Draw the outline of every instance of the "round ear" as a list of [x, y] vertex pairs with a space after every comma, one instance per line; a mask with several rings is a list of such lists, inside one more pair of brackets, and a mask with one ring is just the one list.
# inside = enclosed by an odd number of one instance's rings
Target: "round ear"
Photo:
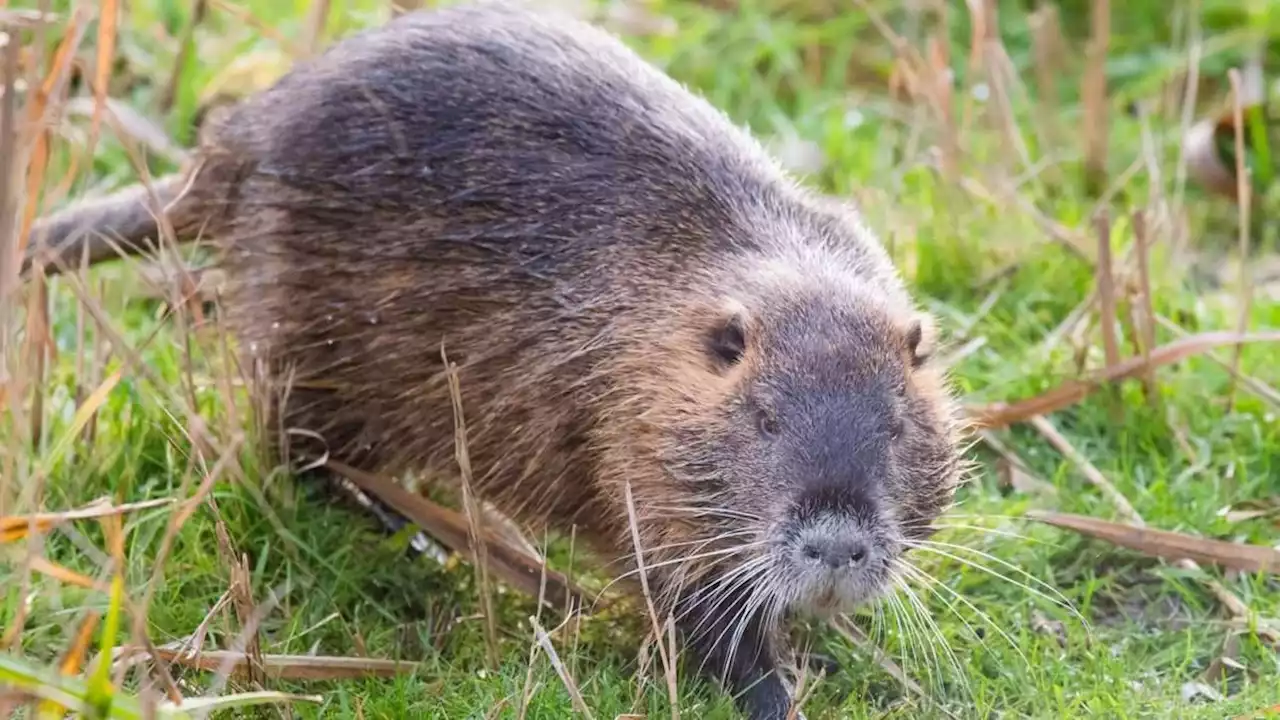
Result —
[[708, 332], [706, 340], [708, 353], [716, 364], [725, 368], [735, 365], [740, 362], [746, 350], [747, 339], [746, 318], [744, 313], [739, 310], [732, 310], [718, 319]]
[[912, 367], [919, 368], [927, 362], [933, 353], [934, 348], [932, 323], [930, 317], [921, 315], [914, 318], [909, 325], [906, 334], [906, 343]]

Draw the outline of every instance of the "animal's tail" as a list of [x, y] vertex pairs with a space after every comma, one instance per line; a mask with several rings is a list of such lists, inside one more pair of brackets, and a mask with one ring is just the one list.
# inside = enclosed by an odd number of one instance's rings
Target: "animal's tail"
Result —
[[[42, 260], [46, 274], [56, 274], [65, 269], [79, 268], [87, 251], [88, 262], [92, 264], [126, 255], [139, 255], [155, 247], [155, 240], [160, 234], [157, 213], [164, 212], [180, 241], [187, 239], [186, 235], [199, 220], [199, 208], [195, 198], [183, 195], [190, 178], [189, 173], [179, 172], [153, 181], [150, 189], [139, 183], [102, 198], [83, 201], [37, 220], [31, 230], [21, 269], [22, 276], [27, 277], [36, 258]], [[154, 192], [158, 206], [153, 202], [150, 191]]]

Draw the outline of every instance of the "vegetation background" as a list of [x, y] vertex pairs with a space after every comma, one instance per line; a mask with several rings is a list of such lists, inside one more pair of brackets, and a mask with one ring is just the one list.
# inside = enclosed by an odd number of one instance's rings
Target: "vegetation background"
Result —
[[[983, 423], [971, 453], [979, 465], [935, 548], [916, 557], [921, 574], [893, 601], [812, 636], [814, 647], [844, 667], [808, 687], [808, 718], [956, 717], [1257, 718], [1280, 711], [1280, 561], [1280, 358], [1273, 340], [1280, 323], [1271, 102], [1280, 2], [1216, 0], [969, 0], [584, 0], [573, 6], [618, 32], [642, 54], [759, 134], [809, 184], [859, 199], [913, 286], [941, 319], [957, 387]], [[208, 107], [268, 85], [296, 60], [395, 12], [388, 0], [0, 0], [5, 87], [0, 120], [0, 642], [0, 717], [72, 710], [101, 717], [142, 717], [144, 703], [166, 697], [168, 715], [238, 703], [235, 713], [317, 717], [566, 717], [579, 696], [592, 717], [674, 716], [660, 667], [637, 652], [649, 629], [641, 611], [619, 607], [571, 622], [500, 582], [493, 590], [499, 662], [488, 660], [480, 590], [468, 563], [406, 555], [407, 536], [386, 537], [370, 518], [307, 496], [261, 458], [251, 412], [211, 305], [194, 302], [173, 268], [199, 259], [184, 249], [20, 284], [14, 263], [34, 215], [174, 168]], [[728, 702], [681, 670], [677, 706], [682, 717], [733, 717]], [[552, 538], [548, 564], [598, 588], [608, 577], [569, 538]], [[236, 676], [218, 653], [245, 648], [254, 662]], [[1181, 535], [1136, 538], [1139, 523]], [[536, 643], [533, 614], [548, 633]], [[1229, 344], [1243, 331], [1259, 342]], [[196, 646], [203, 661], [177, 657]]]

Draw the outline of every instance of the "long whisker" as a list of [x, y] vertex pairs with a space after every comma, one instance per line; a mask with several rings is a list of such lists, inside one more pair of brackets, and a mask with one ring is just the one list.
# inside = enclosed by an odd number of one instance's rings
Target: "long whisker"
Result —
[[762, 620], [765, 624], [761, 631], [765, 633], [769, 632], [769, 628], [774, 628], [778, 626], [789, 602], [789, 598], [794, 597], [793, 593], [789, 590], [785, 593], [780, 591], [776, 577], [770, 577], [769, 586], [774, 588], [774, 592], [771, 592], [762, 612]]
[[[915, 591], [904, 583], [902, 589], [910, 601], [915, 607], [921, 622], [932, 634], [942, 648], [961, 682], [967, 686], [962, 667], [947, 639]], [[943, 675], [940, 660], [935, 649], [935, 659], [939, 664], [939, 676]]]
[[[691, 553], [699, 553], [705, 547], [714, 543], [739, 537], [755, 535], [755, 531], [749, 530], [741, 530], [722, 533], [711, 537], [642, 548], [646, 556], [655, 556], [679, 547], [696, 546]], [[620, 555], [609, 562], [603, 564], [603, 568], [610, 568], [634, 560], [636, 556], [635, 550]], [[638, 572], [638, 567], [621, 576], [613, 578], [606, 589], [632, 573]], [[646, 565], [646, 569], [653, 567], [652, 565]], [[676, 558], [671, 561], [676, 562], [680, 558]]]
[[[645, 565], [646, 574], [656, 569], [677, 565], [681, 568], [692, 562], [709, 558], [716, 558], [706, 566], [712, 567], [731, 556], [750, 550], [764, 543], [760, 542], [743, 544], [729, 548], [719, 549], [702, 553], [696, 553]], [[600, 597], [616, 584], [632, 576], [639, 574], [640, 568], [636, 567], [617, 576], [608, 582], [600, 592]]]
[[[726, 614], [741, 605], [744, 611], [750, 604], [755, 595], [758, 590], [758, 585], [749, 595], [735, 597], [732, 603], [726, 609]], [[726, 682], [728, 672], [732, 666], [731, 662], [731, 658], [727, 658], [718, 669], [719, 678], [722, 684]], [[725, 635], [733, 625], [728, 623], [711, 645], [718, 648]], [[711, 617], [710, 613], [699, 625], [700, 626]], [[739, 613], [737, 617], [742, 618], [746, 613]], [[708, 652], [708, 657], [712, 654]]]
[[[689, 566], [681, 565], [671, 572], [668, 577], [678, 578], [678, 584], [663, 591], [662, 600], [665, 605], [674, 609], [680, 605], [681, 593], [684, 593], [685, 585], [689, 580]], [[718, 592], [718, 583], [727, 578], [735, 577], [747, 570], [753, 561], [750, 559], [720, 574], [709, 583], [695, 589], [689, 600], [697, 602], [698, 598], [709, 592]], [[705, 565], [699, 572], [699, 577], [708, 569]], [[676, 619], [684, 619], [685, 614], [679, 614]], [[715, 566], [719, 561], [709, 565]]]
[[902, 597], [898, 597], [903, 610], [904, 621], [911, 629], [913, 641], [918, 643], [921, 657], [921, 665], [927, 674], [929, 685], [935, 689], [941, 687], [941, 667], [932, 643], [928, 642], [927, 633], [921, 624], [908, 597], [906, 603], [902, 599], [908, 595], [905, 591]]
[[904, 618], [905, 609], [897, 594], [887, 596], [888, 604], [893, 610], [894, 621], [897, 628], [901, 644], [900, 655], [903, 665], [907, 667], [916, 668], [922, 665], [918, 661], [914, 639]]
[[[764, 540], [735, 546], [731, 548], [719, 549], [658, 562], [651, 564], [646, 564], [646, 570], [651, 570], [713, 557], [731, 555], [765, 545]], [[613, 582], [617, 581], [638, 573], [640, 569], [636, 568], [620, 575]]]
[[957, 601], [964, 605], [977, 614], [1004, 639], [1021, 658], [1026, 666], [1030, 668], [1030, 663], [1017, 644], [990, 616], [976, 607], [965, 597], [944, 583], [934, 579], [934, 587], [945, 591]]
[[1013, 515], [977, 513], [961, 513], [949, 512], [932, 520], [924, 520], [911, 523], [904, 523], [902, 527], [923, 527], [940, 521], [944, 522], [949, 520], [956, 519], [993, 520], [1007, 520], [1031, 523], [1032, 519], [1028, 517], [1019, 515]]
[[[674, 607], [676, 602], [683, 590], [685, 584], [688, 579], [688, 563], [678, 565], [676, 569], [668, 574], [671, 579], [677, 581], [667, 583], [660, 595], [663, 602], [670, 601], [670, 607]], [[743, 530], [723, 533], [709, 540], [699, 543], [693, 552], [697, 553], [710, 542], [746, 535], [753, 536], [759, 535], [757, 530]], [[728, 558], [722, 556], [700, 568], [699, 576], [703, 574]], [[682, 543], [671, 543], [672, 548]], [[738, 547], [750, 547], [747, 545], [742, 545]]]
[[750, 604], [740, 618], [737, 629], [732, 637], [727, 664], [731, 665], [741, 644], [743, 634], [753, 618], [758, 614], [761, 625], [760, 632], [768, 632], [765, 628], [775, 623], [778, 615], [782, 610], [782, 602], [784, 595], [778, 592], [778, 581], [774, 574], [774, 566], [768, 565], [765, 571], [765, 578], [756, 584], [753, 594], [754, 602]]
[[[914, 591], [904, 583], [900, 588], [912, 599], [944, 649], [966, 695], [972, 696], [972, 688], [969, 683], [967, 676], [952, 648], [936, 623]], [[948, 608], [985, 646], [985, 642], [977, 634], [965, 619], [957, 613], [953, 605], [948, 599], [942, 596], [929, 584], [925, 583], [923, 587], [936, 597], [940, 598]], [[927, 577], [927, 573], [911, 568], [910, 569]], [[905, 573], [904, 577], [911, 577], [912, 573]]]
[[[768, 560], [766, 556], [760, 556], [750, 559], [715, 577], [709, 582], [697, 588], [688, 599], [691, 603], [698, 604], [709, 602], [719, 594], [733, 590], [739, 584], [744, 581]], [[682, 618], [686, 615], [683, 613], [678, 617]]]
[[936, 586], [942, 582], [923, 570], [902, 562], [897, 563], [903, 573], [903, 577], [912, 579], [919, 583], [941, 602], [963, 623], [970, 633], [988, 652], [993, 652], [984, 638], [958, 611], [953, 601], [948, 597], [942, 594]]
[[715, 618], [722, 605], [731, 598], [738, 589], [749, 584], [765, 571], [769, 558], [765, 555], [745, 563], [708, 586], [710, 598], [703, 600], [697, 598], [704, 589], [700, 589], [691, 600], [690, 608], [681, 613], [679, 619], [683, 619], [690, 612], [704, 602], [713, 602], [692, 632], [694, 637], [698, 637], [704, 625]]
[[[758, 531], [750, 529], [725, 532], [708, 538], [702, 538], [645, 547], [643, 549], [646, 556], [659, 553], [679, 547], [685, 547], [693, 545], [704, 546], [723, 540], [746, 536], [757, 535]], [[635, 557], [634, 551], [623, 554], [609, 564], [615, 564], [626, 561]]]
[[691, 506], [651, 506], [645, 511], [662, 511], [682, 513], [685, 517], [719, 517], [743, 520], [760, 524], [764, 520], [759, 516], [754, 514], [721, 507]]
[[770, 596], [766, 589], [768, 585], [767, 581], [762, 583], [756, 583], [752, 590], [749, 600], [739, 617], [734, 631], [730, 641], [729, 650], [725, 666], [732, 667], [740, 645], [743, 633], [751, 622], [755, 613], [760, 610], [762, 605]]
[[[1045, 600], [1066, 610], [1076, 616], [1087, 628], [1088, 622], [1074, 607], [1069, 600], [1056, 589], [1013, 564], [977, 549], [955, 544], [932, 541], [919, 541], [917, 542], [904, 542], [905, 545], [947, 557], [1015, 585]], [[1043, 587], [1055, 595], [1057, 599], [1026, 584], [1021, 583], [986, 566], [944, 551], [938, 548], [949, 548], [973, 553], [1005, 567]]]
[[[739, 619], [747, 617], [745, 610], [749, 608], [756, 595], [760, 592], [761, 586], [758, 582], [752, 589], [751, 593], [745, 596], [734, 597], [732, 590], [726, 590], [714, 607], [710, 609], [692, 633], [693, 637], [700, 637], [705, 623], [716, 617], [720, 605], [730, 598], [734, 598], [726, 610], [726, 614], [740, 604], [743, 606], [744, 612], [738, 615]], [[767, 564], [756, 564], [754, 570], [743, 576], [742, 580], [748, 582], [767, 569]], [[720, 679], [723, 684], [727, 676], [726, 674], [731, 666], [732, 653], [720, 669]], [[712, 647], [717, 647], [732, 626], [728, 624], [714, 642]], [[706, 656], [701, 664], [705, 665]]]
[[702, 616], [691, 631], [691, 638], [700, 638], [707, 624], [714, 621], [725, 603], [731, 601], [737, 590], [751, 582], [753, 578], [762, 571], [763, 561], [755, 560], [741, 565], [710, 583], [697, 589], [687, 602], [687, 607], [677, 615], [677, 620], [683, 620], [696, 610], [702, 611]]
[[1013, 538], [1024, 541], [1029, 542], [1047, 545], [1054, 545], [1051, 542], [1008, 531], [967, 524], [935, 524], [934, 527], [940, 529], [953, 529], [968, 530], [980, 532], [990, 535], [995, 535]]

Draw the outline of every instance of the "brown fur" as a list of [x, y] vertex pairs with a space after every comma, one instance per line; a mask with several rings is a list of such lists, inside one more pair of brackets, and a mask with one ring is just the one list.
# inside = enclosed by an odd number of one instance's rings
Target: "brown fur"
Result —
[[[889, 409], [830, 414], [829, 393], [894, 386], [882, 399], [903, 419], [876, 485], [895, 533], [918, 537], [950, 501], [957, 473], [955, 412], [940, 373], [926, 363], [919, 315], [888, 257], [851, 208], [796, 186], [743, 130], [602, 32], [567, 18], [532, 14], [508, 4], [484, 3], [406, 16], [345, 40], [209, 124], [193, 183], [176, 207], [219, 244], [230, 287], [224, 306], [246, 356], [269, 367], [268, 377], [292, 383], [280, 412], [294, 455], [334, 457], [369, 471], [455, 475], [453, 418], [440, 347], [458, 364], [477, 492], [529, 527], [578, 528], [607, 560], [632, 554], [625, 487], [634, 494], [647, 561], [666, 610], [678, 610], [682, 594], [727, 572], [716, 558], [679, 563], [683, 557], [736, 544], [723, 533], [772, 532], [807, 479], [784, 471], [793, 458], [852, 468], [839, 446], [813, 445], [844, 426], [873, 438], [890, 426]], [[768, 598], [774, 606], [755, 666], [740, 670], [712, 642], [704, 648], [754, 718], [782, 717], [771, 629], [786, 603]], [[800, 452], [784, 456], [755, 438], [752, 419], [792, 407], [781, 432]], [[720, 365], [706, 348], [738, 321], [747, 337], [741, 362]]]

